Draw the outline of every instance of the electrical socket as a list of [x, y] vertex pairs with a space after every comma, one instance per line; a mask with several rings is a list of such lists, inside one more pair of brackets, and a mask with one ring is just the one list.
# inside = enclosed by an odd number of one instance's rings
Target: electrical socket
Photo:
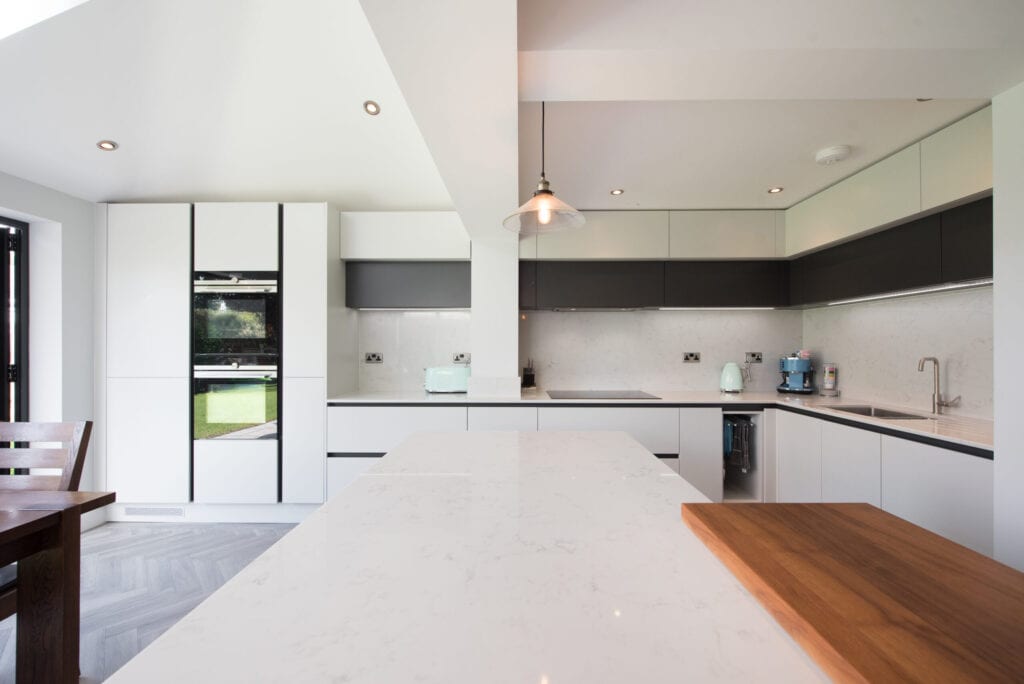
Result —
[[750, 364], [763, 362], [763, 356], [761, 352], [746, 352], [745, 359], [746, 363]]
[[457, 352], [452, 354], [452, 362], [455, 364], [462, 364], [469, 365], [471, 362], [471, 354], [463, 352]]
[[701, 359], [701, 355], [700, 352], [683, 352], [683, 363], [699, 363]]
[[383, 354], [378, 352], [366, 352], [364, 358], [364, 363], [369, 364], [383, 364]]

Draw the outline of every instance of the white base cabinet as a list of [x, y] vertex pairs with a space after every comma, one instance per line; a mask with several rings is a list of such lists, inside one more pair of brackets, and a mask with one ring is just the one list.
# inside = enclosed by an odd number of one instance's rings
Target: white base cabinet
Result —
[[777, 498], [780, 503], [822, 502], [821, 455], [822, 432], [821, 427], [823, 421], [810, 417], [786, 411], [778, 411], [776, 417], [776, 438]]
[[679, 412], [679, 452], [678, 471], [681, 476], [712, 501], [717, 503], [723, 500], [723, 416], [721, 408], [681, 408]]
[[509, 431], [532, 432], [538, 430], [538, 407], [504, 407], [470, 406], [468, 410], [468, 431]]
[[981, 553], [993, 554], [993, 461], [984, 458], [883, 435], [881, 439], [881, 475], [882, 509]]
[[107, 473], [106, 488], [116, 492], [120, 503], [184, 503], [189, 501], [189, 403], [192, 399], [189, 378], [107, 378]]
[[543, 431], [622, 431], [627, 433], [654, 454], [679, 454], [679, 410], [674, 408], [654, 407], [625, 408], [605, 407], [540, 407], [538, 411], [538, 430]]
[[422, 432], [432, 432], [467, 431], [467, 407], [451, 406], [395, 407], [341, 406], [328, 408], [327, 451], [333, 453], [386, 453], [410, 436]]
[[826, 502], [862, 502], [881, 507], [881, 434], [829, 422], [821, 422], [821, 501]]
[[284, 503], [323, 503], [325, 494], [325, 467], [324, 463], [326, 423], [325, 408], [326, 382], [324, 378], [295, 378], [285, 377], [282, 382], [282, 400], [283, 404], [281, 428], [282, 452], [282, 499]]
[[277, 503], [277, 442], [273, 440], [225, 440], [195, 440], [193, 449], [194, 499], [196, 503], [244, 504]]
[[327, 461], [327, 494], [328, 500], [353, 482], [358, 477], [380, 461], [380, 457], [329, 457]]

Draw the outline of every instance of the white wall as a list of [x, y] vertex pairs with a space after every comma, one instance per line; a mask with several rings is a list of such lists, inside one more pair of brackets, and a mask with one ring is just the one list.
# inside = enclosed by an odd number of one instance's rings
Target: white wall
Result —
[[[752, 380], [746, 387], [752, 391], [772, 391], [781, 380], [776, 367], [778, 357], [799, 348], [801, 341], [801, 312], [797, 311], [707, 311], [567, 312], [538, 311], [526, 313], [526, 319], [520, 321], [520, 357], [522, 364], [533, 358], [538, 386], [547, 389], [585, 389], [718, 390], [722, 365], [730, 361], [743, 364], [745, 352], [763, 352], [764, 363], [752, 366]], [[681, 354], [689, 351], [701, 352], [701, 363], [684, 365]]]
[[[29, 417], [68, 420], [93, 419], [94, 283], [94, 204], [7, 174], [0, 173], [0, 213], [30, 222], [30, 233], [38, 232], [37, 236], [30, 238], [30, 334], [40, 338], [30, 342], [30, 408], [38, 411]], [[83, 490], [94, 486], [95, 451], [90, 447], [81, 484]], [[51, 343], [44, 335], [55, 336], [56, 344]], [[37, 317], [42, 325], [37, 328], [33, 322]], [[41, 274], [33, 273], [38, 265]]]
[[994, 361], [999, 371], [995, 380], [995, 435], [994, 490], [995, 558], [1024, 571], [1024, 452], [1019, 429], [1024, 371], [1019, 355], [1024, 346], [1024, 225], [1024, 82], [993, 99], [994, 263], [994, 306], [995, 342]]
[[803, 312], [803, 347], [811, 349], [818, 360], [839, 365], [839, 386], [843, 396], [930, 410], [933, 381], [932, 368], [929, 363], [923, 373], [917, 371], [918, 360], [925, 355], [940, 358], [942, 392], [949, 397], [962, 396], [961, 405], [944, 410], [950, 413], [992, 419], [993, 363], [992, 287], [973, 289], [810, 309]]
[[[471, 352], [471, 313], [462, 311], [359, 311], [358, 316], [358, 383], [360, 391], [423, 391], [424, 370], [425, 367], [451, 365], [453, 352]], [[366, 352], [378, 352], [384, 355], [384, 364], [363, 364], [362, 360]]]

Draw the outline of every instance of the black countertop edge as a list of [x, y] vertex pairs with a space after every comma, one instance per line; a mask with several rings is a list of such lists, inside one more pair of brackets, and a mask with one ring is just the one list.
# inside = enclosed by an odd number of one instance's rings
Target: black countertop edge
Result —
[[516, 407], [573, 408], [721, 408], [725, 411], [760, 411], [771, 408], [788, 411], [880, 434], [938, 447], [994, 461], [994, 453], [992, 449], [947, 440], [941, 437], [906, 431], [899, 428], [857, 421], [807, 408], [770, 402], [736, 403], [672, 403], [659, 401], [648, 403], [635, 402], [627, 403], [611, 403], [602, 401], [580, 402], [525, 401], [511, 402], [363, 402], [331, 401], [326, 405], [333, 407], [450, 407], [458, 408], [479, 407], [501, 408]]

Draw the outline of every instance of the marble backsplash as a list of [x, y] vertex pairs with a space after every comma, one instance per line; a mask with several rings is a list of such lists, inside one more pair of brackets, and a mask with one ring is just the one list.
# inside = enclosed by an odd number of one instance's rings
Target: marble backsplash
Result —
[[927, 355], [940, 359], [942, 393], [952, 397], [962, 395], [960, 405], [945, 410], [952, 414], [991, 419], [993, 414], [993, 328], [992, 287], [935, 293], [910, 297], [812, 309], [803, 312], [803, 346], [813, 350], [817, 359], [838, 364], [839, 386], [844, 396], [866, 398], [922, 410], [930, 410], [933, 381], [931, 364], [927, 364], [924, 372], [917, 372], [918, 359]]
[[[742, 364], [746, 352], [762, 352], [764, 363], [752, 365], [752, 377], [745, 387], [752, 391], [771, 391], [781, 381], [776, 367], [778, 357], [797, 349], [801, 342], [802, 311], [707, 310], [700, 311], [566, 312], [530, 311], [520, 323], [520, 357], [522, 362], [533, 358], [538, 386], [549, 389], [599, 389], [714, 390], [718, 388], [723, 365], [730, 360]], [[683, 352], [700, 352], [701, 363], [682, 363]]]
[[[451, 365], [453, 353], [470, 351], [470, 313], [466, 311], [359, 311], [358, 316], [358, 386], [361, 391], [398, 391], [422, 389], [425, 367]], [[365, 364], [363, 360], [367, 352], [383, 353], [384, 364]]]

